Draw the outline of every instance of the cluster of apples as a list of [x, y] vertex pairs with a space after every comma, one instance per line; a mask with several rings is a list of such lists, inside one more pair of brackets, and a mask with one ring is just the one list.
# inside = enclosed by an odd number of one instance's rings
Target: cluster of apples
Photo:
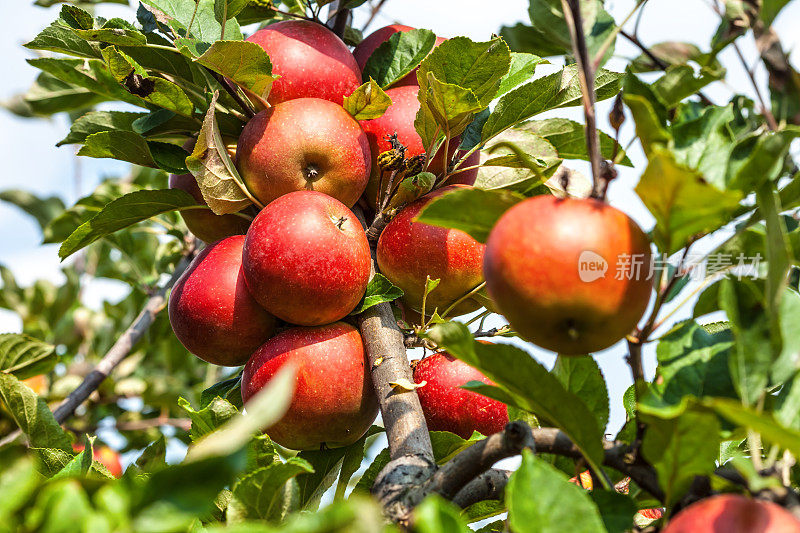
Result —
[[[364, 229], [350, 208], [361, 198], [367, 209], [378, 209], [378, 188], [383, 170], [377, 157], [402, 145], [402, 162], [418, 160], [426, 152], [413, 124], [419, 105], [414, 72], [386, 91], [393, 103], [381, 117], [357, 122], [342, 106], [343, 99], [361, 85], [361, 70], [372, 52], [393, 33], [413, 29], [397, 25], [378, 30], [352, 51], [327, 27], [311, 21], [296, 20], [274, 23], [248, 37], [268, 52], [277, 78], [268, 97], [270, 107], [250, 119], [230, 152], [249, 191], [265, 206], [251, 222], [238, 214], [216, 215], [207, 210], [191, 210], [181, 213], [190, 231], [208, 244], [174, 285], [169, 302], [169, 317], [176, 336], [191, 353], [212, 364], [243, 367], [242, 397], [246, 403], [289, 361], [298, 371], [295, 393], [287, 414], [267, 431], [275, 442], [292, 449], [345, 446], [362, 437], [377, 415], [377, 405], [360, 332], [345, 319], [360, 302], [371, 275], [371, 251]], [[444, 309], [482, 282], [483, 246], [463, 232], [419, 224], [413, 219], [427, 202], [451, 188], [471, 186], [477, 174], [474, 169], [453, 175], [453, 183], [407, 205], [385, 228], [376, 247], [380, 271], [405, 292], [403, 304], [408, 311], [420, 311], [427, 277], [442, 281], [426, 302], [429, 310]], [[458, 388], [473, 379], [489, 382], [481, 373], [443, 353], [425, 359], [416, 368], [415, 379], [428, 382], [420, 396], [432, 430], [450, 430], [468, 438], [474, 429], [486, 434], [498, 431], [509, 421], [504, 404]], [[459, 138], [431, 158], [426, 170], [440, 176], [456, 152]], [[188, 191], [199, 202], [204, 202], [196, 180], [190, 174], [170, 177], [170, 186]], [[465, 300], [450, 311], [451, 317], [477, 309], [480, 303]], [[467, 166], [477, 164], [477, 152]]]

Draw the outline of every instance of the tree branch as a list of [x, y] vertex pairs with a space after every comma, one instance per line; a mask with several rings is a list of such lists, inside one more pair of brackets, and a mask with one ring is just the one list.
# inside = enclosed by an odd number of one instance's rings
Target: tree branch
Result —
[[[154, 321], [156, 317], [166, 306], [166, 294], [190, 264], [195, 252], [195, 246], [191, 247], [178, 264], [170, 279], [149, 298], [142, 310], [130, 326], [117, 340], [92, 371], [85, 377], [83, 381], [58, 407], [53, 413], [55, 419], [58, 423], [62, 423], [72, 416], [77, 408], [93, 393], [108, 376], [131, 352], [133, 348], [145, 334]], [[16, 440], [22, 433], [18, 430], [13, 432], [0, 441], [0, 448]]]
[[453, 497], [452, 502], [462, 508], [466, 508], [475, 503], [487, 500], [498, 500], [503, 499], [506, 486], [510, 477], [513, 472], [508, 470], [496, 469], [490, 469], [485, 472], [467, 484]]
[[582, 99], [586, 125], [585, 129], [586, 141], [590, 159], [594, 184], [592, 196], [599, 198], [603, 189], [603, 182], [599, 141], [596, 124], [595, 109], [595, 96], [594, 81], [595, 75], [592, 60], [589, 56], [584, 32], [579, 0], [561, 0], [566, 22], [570, 31], [573, 50], [579, 69], [579, 75], [582, 94]]
[[[669, 65], [658, 57], [645, 45], [640, 41], [636, 35], [633, 35], [623, 30], [620, 30], [620, 34], [633, 44], [653, 62], [660, 70], [665, 71]], [[699, 97], [702, 103], [709, 106], [715, 104], [701, 91], [697, 91], [696, 93]]]
[[423, 487], [426, 493], [435, 492], [448, 499], [452, 499], [473, 480], [488, 470], [499, 460], [518, 455], [525, 449], [535, 450], [535, 443], [534, 434], [529, 426], [525, 422], [519, 421], [513, 421], [506, 425], [505, 429], [482, 440], [464, 450], [440, 468]]

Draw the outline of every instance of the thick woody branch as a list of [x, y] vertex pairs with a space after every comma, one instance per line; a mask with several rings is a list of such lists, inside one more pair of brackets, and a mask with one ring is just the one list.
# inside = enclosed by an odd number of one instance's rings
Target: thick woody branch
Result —
[[508, 470], [496, 469], [490, 469], [485, 472], [464, 486], [453, 498], [452, 502], [462, 508], [466, 508], [475, 503], [487, 500], [499, 500], [503, 499], [506, 486], [510, 477], [513, 472]]
[[[630, 446], [624, 443], [609, 441], [604, 441], [605, 455], [603, 464], [612, 468], [628, 476], [643, 489], [661, 501], [664, 499], [664, 494], [658, 484], [656, 472], [649, 465], [639, 462], [637, 457], [632, 456]], [[555, 428], [537, 428], [532, 431], [537, 453], [547, 453], [579, 459], [583, 457], [581, 451], [570, 439], [566, 434]]]
[[426, 493], [435, 492], [448, 499], [452, 499], [457, 494], [471, 481], [489, 469], [499, 460], [518, 455], [525, 449], [535, 450], [535, 442], [532, 431], [526, 423], [521, 421], [513, 421], [506, 425], [505, 429], [484, 439], [464, 450], [438, 470], [424, 486]]
[[[75, 411], [100, 385], [108, 376], [131, 352], [133, 348], [145, 334], [157, 316], [164, 308], [166, 304], [166, 294], [190, 264], [194, 254], [194, 245], [178, 264], [170, 279], [153, 294], [148, 299], [144, 307], [131, 325], [117, 340], [92, 371], [85, 377], [83, 381], [58, 407], [53, 413], [55, 420], [61, 424], [73, 415]], [[14, 441], [22, 434], [18, 429], [4, 438], [0, 443], [0, 447]]]

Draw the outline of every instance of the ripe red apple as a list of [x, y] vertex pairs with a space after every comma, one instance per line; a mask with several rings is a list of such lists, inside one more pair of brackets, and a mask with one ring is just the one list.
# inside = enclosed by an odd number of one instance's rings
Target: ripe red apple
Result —
[[506, 404], [459, 387], [471, 381], [479, 381], [493, 386], [493, 382], [476, 369], [444, 352], [440, 352], [418, 361], [414, 367], [413, 375], [415, 383], [427, 382], [417, 391], [429, 431], [448, 431], [467, 439], [475, 431], [488, 435], [501, 431], [509, 421]]
[[[634, 328], [647, 307], [652, 289], [650, 241], [635, 222], [622, 212], [597, 199], [561, 199], [547, 195], [533, 197], [517, 204], [503, 215], [492, 230], [487, 242], [484, 269], [489, 294], [499, 310], [510, 322], [511, 326], [526, 339], [546, 349], [567, 355], [586, 354], [609, 347], [621, 339]], [[625, 268], [626, 257], [628, 266], [635, 266], [630, 271]]]
[[268, 54], [272, 63], [272, 73], [282, 77], [275, 80], [267, 101], [273, 105], [293, 99], [310, 97], [328, 100], [341, 105], [344, 97], [350, 95], [361, 83], [361, 71], [355, 59], [343, 41], [324, 25], [315, 22], [303, 20], [290, 20], [271, 24], [248, 37], [247, 41], [259, 44]]
[[[248, 220], [235, 214], [217, 215], [208, 209], [181, 210], [181, 215], [189, 231], [199, 239], [207, 243], [212, 243], [233, 235], [243, 235], [249, 226]], [[186, 174], [176, 175], [172, 174], [169, 178], [169, 187], [183, 190], [191, 195], [198, 204], [206, 205], [199, 187], [195, 178], [192, 174]]]
[[[484, 246], [462, 231], [429, 225], [413, 220], [432, 199], [463, 185], [455, 185], [438, 189], [409, 205], [399, 212], [383, 231], [377, 244], [377, 260], [380, 271], [395, 285], [404, 291], [403, 302], [414, 310], [421, 311], [427, 275], [432, 279], [440, 279], [438, 286], [427, 296], [425, 313], [429, 317], [437, 307], [440, 314], [453, 303], [483, 282], [482, 267]], [[475, 300], [467, 299], [460, 303], [450, 312], [448, 316], [456, 316], [473, 311], [481, 306]]]
[[[123, 471], [119, 454], [107, 446], [95, 445], [93, 448], [93, 459], [103, 464], [112, 476], [116, 478], [121, 478]], [[82, 452], [85, 448], [84, 444], [73, 444], [73, 450], [78, 453]]]
[[[400, 24], [392, 24], [379, 29], [363, 39], [353, 50], [353, 54], [362, 72], [371, 54], [382, 44], [389, 39], [393, 34], [400, 32], [407, 32], [416, 28]], [[417, 85], [417, 69], [415, 69], [392, 86], [395, 87], [413, 85]], [[448, 39], [437, 36], [434, 47], [438, 46]]]
[[243, 270], [245, 279], [252, 295], [269, 312], [290, 323], [311, 326], [331, 323], [343, 318], [354, 309], [363, 295], [369, 279], [371, 263], [369, 244], [358, 219], [345, 205], [330, 196], [314, 191], [297, 191], [283, 196], [266, 206], [254, 220], [246, 236], [243, 257]]
[[255, 352], [245, 366], [242, 377], [242, 398], [245, 403], [254, 395], [286, 364], [293, 364], [297, 370], [296, 387], [289, 409], [282, 419], [265, 430], [271, 439], [283, 446], [297, 450], [346, 446], [356, 441], [367, 431], [377, 415], [377, 404], [361, 336], [356, 328], [346, 323], [338, 322], [330, 325], [315, 327], [296, 327], [283, 331], [268, 341]]
[[302, 98], [281, 103], [259, 113], [248, 122], [242, 132], [237, 145], [237, 167], [247, 187], [262, 203], [267, 204], [280, 196], [294, 191], [315, 190], [331, 196], [351, 207], [363, 192], [370, 175], [371, 155], [367, 138], [356, 120], [339, 105], [317, 98]]
[[242, 253], [245, 237], [240, 235], [229, 237], [204, 249], [193, 261], [174, 286], [169, 299], [169, 317], [174, 333], [187, 350], [205, 361], [222, 366], [238, 366], [245, 363], [253, 351], [274, 334], [276, 323], [275, 318], [257, 304], [247, 289], [242, 272]]
[[[406, 147], [406, 157], [412, 157], [427, 152], [414, 126], [414, 121], [420, 105], [417, 95], [419, 90], [417, 86], [405, 86], [389, 89], [386, 92], [393, 102], [383, 115], [374, 119], [361, 121], [361, 125], [368, 139], [372, 154], [372, 170], [365, 194], [365, 199], [374, 207], [376, 202], [381, 171], [376, 162], [378, 154], [392, 148], [388, 139], [388, 135], [397, 134], [398, 141]], [[454, 175], [447, 180], [447, 184], [460, 184], [473, 185], [477, 176], [477, 169], [471, 169]], [[428, 171], [438, 176], [442, 174], [445, 168], [444, 151], [440, 148], [428, 166]], [[480, 151], [475, 151], [459, 168], [464, 168], [479, 165]], [[450, 141], [447, 155], [448, 161], [452, 158], [460, 142], [460, 136]], [[464, 152], [459, 151], [459, 157]]]
[[757, 500], [734, 494], [723, 494], [707, 498], [693, 504], [681, 511], [662, 529], [662, 533], [800, 533], [800, 522], [789, 512], [775, 503]]

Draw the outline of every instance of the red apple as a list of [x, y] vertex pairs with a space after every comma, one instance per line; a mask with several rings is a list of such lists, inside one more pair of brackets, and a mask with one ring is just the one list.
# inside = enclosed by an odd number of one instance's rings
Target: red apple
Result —
[[330, 196], [314, 191], [299, 191], [285, 195], [266, 206], [254, 220], [246, 236], [243, 257], [243, 269], [248, 288], [255, 299], [272, 314], [290, 323], [311, 326], [331, 323], [343, 318], [354, 309], [363, 295], [369, 279], [371, 265], [370, 248], [363, 229], [355, 215], [343, 204]]
[[415, 384], [425, 382], [417, 391], [429, 431], [448, 431], [467, 439], [475, 431], [488, 435], [501, 431], [509, 421], [506, 404], [461, 388], [461, 386], [471, 381], [479, 381], [493, 386], [493, 382], [476, 369], [444, 352], [440, 352], [418, 361], [414, 367], [413, 375]]
[[[412, 157], [427, 152], [414, 126], [414, 121], [420, 106], [417, 86], [405, 86], [390, 89], [386, 91], [393, 102], [383, 115], [375, 119], [361, 121], [361, 125], [368, 138], [372, 154], [372, 173], [364, 196], [370, 205], [375, 207], [381, 171], [376, 162], [378, 154], [392, 148], [387, 136], [397, 134], [398, 141], [406, 147], [406, 157]], [[477, 169], [471, 169], [454, 175], [446, 181], [449, 185], [459, 183], [470, 185], [474, 183], [477, 176]], [[428, 171], [440, 176], [445, 170], [444, 151], [439, 149], [428, 166]], [[464, 168], [479, 165], [480, 153], [476, 150], [459, 168]], [[460, 136], [450, 141], [448, 152], [448, 161], [452, 158], [460, 142]], [[459, 150], [459, 157], [465, 152]]]
[[282, 419], [266, 430], [271, 439], [283, 446], [297, 450], [346, 446], [358, 440], [367, 431], [377, 415], [377, 404], [361, 336], [356, 328], [346, 323], [338, 322], [330, 325], [315, 327], [297, 327], [285, 330], [268, 341], [255, 352], [245, 366], [242, 377], [242, 398], [245, 403], [254, 395], [286, 364], [294, 365], [297, 371], [296, 386], [289, 409]]
[[253, 351], [274, 334], [276, 323], [275, 318], [259, 306], [247, 290], [242, 271], [242, 253], [245, 236], [232, 236], [206, 248], [197, 256], [172, 289], [169, 300], [169, 317], [174, 333], [187, 350], [205, 361], [222, 366], [238, 366], [245, 363]]
[[[394, 34], [400, 32], [407, 32], [416, 28], [400, 24], [392, 24], [379, 29], [364, 38], [353, 50], [353, 54], [361, 70], [363, 70], [369, 58], [377, 48]], [[395, 87], [413, 85], [417, 85], [417, 69], [415, 69], [392, 86]], [[434, 47], [438, 46], [448, 39], [437, 36]]]
[[[93, 459], [103, 464], [112, 476], [116, 478], [121, 478], [123, 471], [119, 454], [107, 446], [95, 445], [93, 448]], [[73, 444], [73, 450], [78, 453], [84, 451], [85, 447], [83, 444]]]
[[292, 191], [313, 190], [330, 195], [350, 207], [356, 202], [364, 190], [370, 175], [371, 155], [368, 140], [357, 121], [339, 105], [317, 98], [301, 98], [276, 105], [259, 113], [246, 124], [239, 139], [237, 149], [237, 168], [250, 191], [264, 204]]
[[[217, 215], [208, 209], [181, 210], [181, 215], [189, 231], [199, 239], [207, 243], [212, 243], [233, 235], [243, 235], [249, 226], [249, 220], [235, 214]], [[191, 195], [198, 204], [206, 205], [199, 187], [195, 178], [192, 174], [173, 175], [169, 176], [169, 187], [183, 190]]]
[[800, 522], [789, 512], [775, 503], [757, 500], [734, 494], [723, 494], [707, 498], [693, 504], [681, 511], [662, 529], [662, 533], [800, 533]]
[[[482, 266], [484, 246], [462, 231], [429, 225], [413, 220], [432, 199], [463, 185], [455, 185], [439, 189], [410, 204], [398, 213], [382, 232], [377, 245], [377, 260], [380, 271], [395, 285], [404, 291], [404, 303], [415, 310], [421, 311], [427, 276], [440, 280], [439, 285], [427, 296], [425, 314], [429, 317], [437, 307], [440, 314], [453, 303], [483, 282]], [[449, 316], [456, 316], [473, 311], [481, 306], [475, 300], [466, 299], [450, 311]]]
[[328, 100], [341, 105], [344, 97], [350, 95], [361, 83], [361, 71], [355, 59], [344, 42], [330, 30], [320, 23], [303, 20], [291, 20], [274, 23], [255, 32], [246, 40], [259, 44], [271, 58], [273, 74], [281, 76], [274, 81], [267, 101], [273, 105], [293, 99], [310, 97]]
[[[597, 199], [561, 199], [548, 195], [532, 197], [517, 204], [501, 217], [491, 232], [487, 242], [484, 269], [489, 294], [496, 306], [520, 335], [543, 348], [567, 355], [586, 354], [609, 347], [631, 332], [647, 307], [652, 289], [652, 258], [649, 240], [635, 222], [622, 212]], [[625, 258], [632, 269], [625, 269]]]

